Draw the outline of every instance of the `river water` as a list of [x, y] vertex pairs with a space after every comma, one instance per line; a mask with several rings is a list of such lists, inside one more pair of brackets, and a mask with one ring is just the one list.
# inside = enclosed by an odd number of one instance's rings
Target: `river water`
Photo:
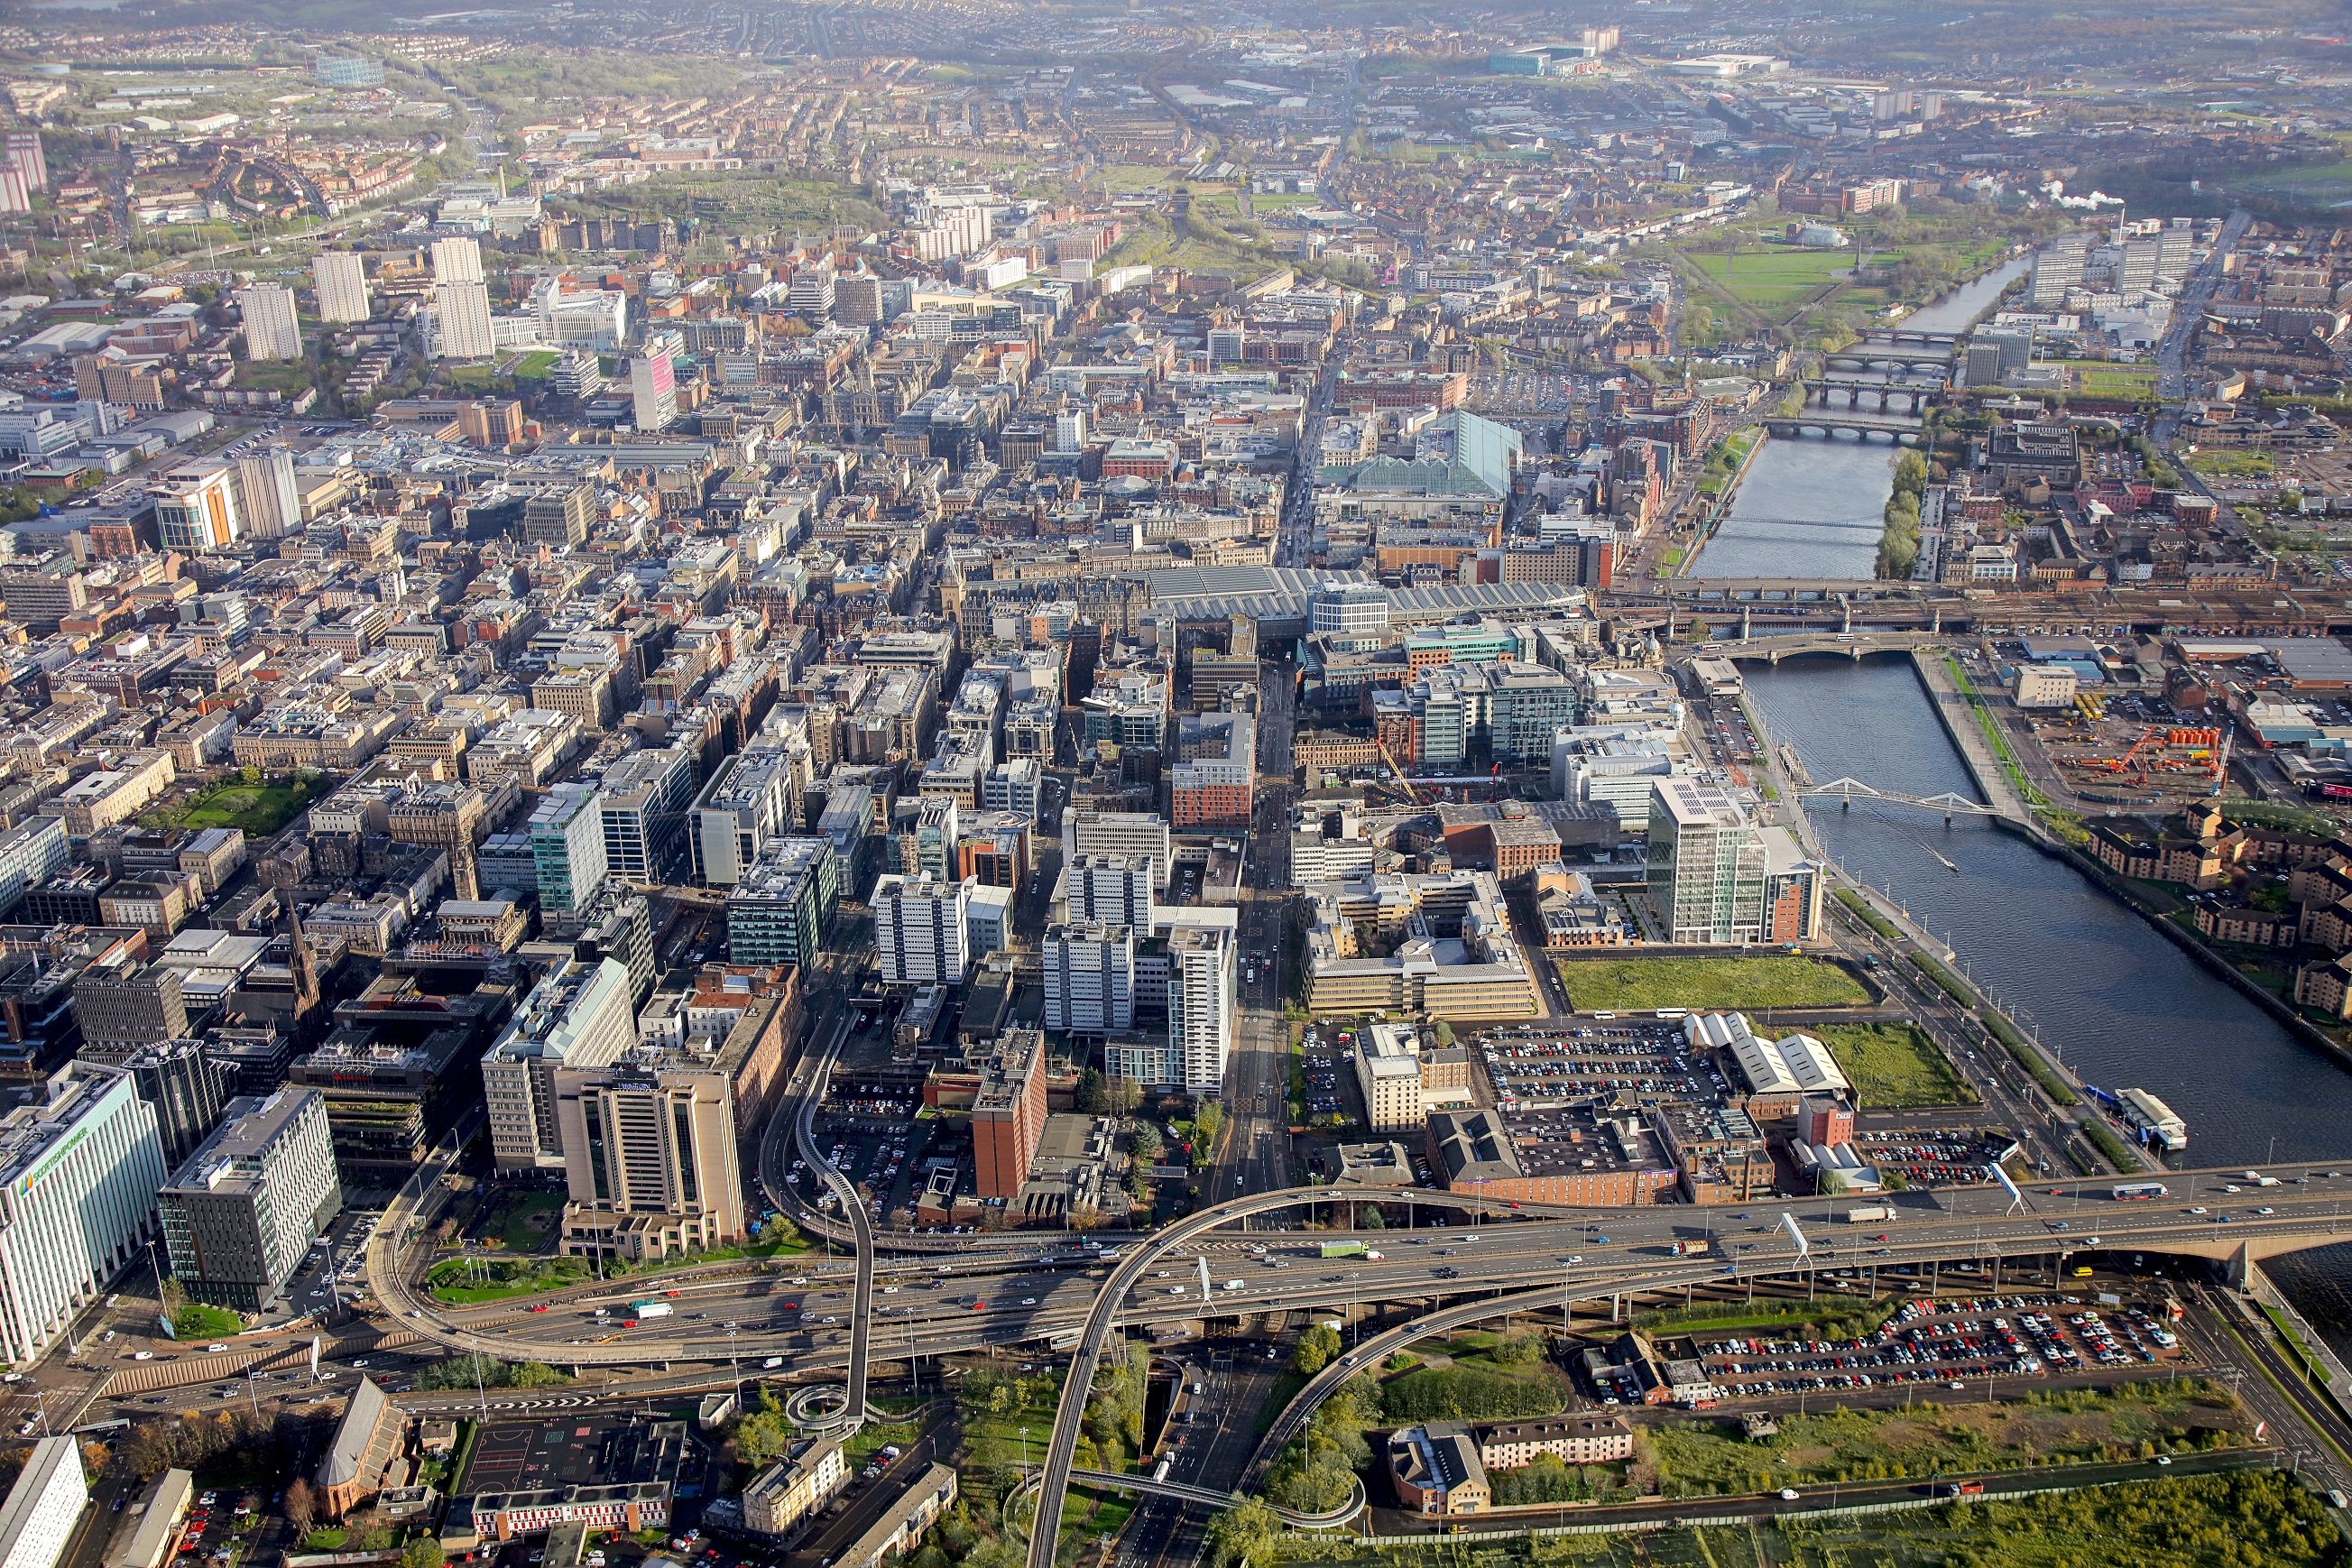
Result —
[[[1693, 574], [1709, 577], [1870, 577], [1874, 572], [1883, 510], [1889, 494], [1896, 447], [1843, 434], [1832, 437], [1806, 437], [1769, 440], [1742, 482], [1722, 527], [1701, 552]], [[1909, 317], [1902, 325], [1916, 331], [1956, 331], [1968, 327], [2026, 267], [2021, 260], [2007, 263]]]

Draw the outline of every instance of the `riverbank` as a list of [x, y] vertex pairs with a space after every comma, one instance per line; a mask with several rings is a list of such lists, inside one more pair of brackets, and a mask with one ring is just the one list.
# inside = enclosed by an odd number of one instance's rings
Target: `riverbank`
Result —
[[[1741, 484], [1770, 442], [1769, 430], [1759, 424], [1746, 433], [1754, 437], [1741, 460], [1717, 493], [1708, 499], [1705, 517], [1693, 531], [1692, 541], [1667, 574], [1673, 576], [1687, 576], [1732, 506]], [[1694, 490], [1694, 504], [1699, 501], [1706, 492]]]

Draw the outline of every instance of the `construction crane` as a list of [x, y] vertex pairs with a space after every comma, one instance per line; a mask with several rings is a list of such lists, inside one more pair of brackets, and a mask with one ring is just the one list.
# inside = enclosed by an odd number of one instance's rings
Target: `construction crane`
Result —
[[1376, 747], [1380, 755], [1392, 772], [1400, 787], [1409, 801], [1417, 805], [1423, 803], [1384, 742], [1376, 739]]

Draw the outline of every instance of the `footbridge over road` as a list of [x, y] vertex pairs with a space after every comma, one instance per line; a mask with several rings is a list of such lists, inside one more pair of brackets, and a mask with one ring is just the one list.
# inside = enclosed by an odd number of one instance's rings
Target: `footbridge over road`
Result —
[[[1180, 1482], [1153, 1479], [1148, 1476], [1074, 1468], [1069, 1475], [1070, 1484], [1149, 1494], [1222, 1510], [1236, 1506], [1240, 1496]], [[1268, 1503], [1282, 1523], [1294, 1530], [1325, 1530], [1341, 1527], [1364, 1510], [1369, 1500], [1360, 1479], [1345, 1504], [1325, 1514], [1307, 1514], [1276, 1504]], [[1025, 1476], [1017, 1490], [1021, 1495], [1037, 1490], [1043, 1471]]]

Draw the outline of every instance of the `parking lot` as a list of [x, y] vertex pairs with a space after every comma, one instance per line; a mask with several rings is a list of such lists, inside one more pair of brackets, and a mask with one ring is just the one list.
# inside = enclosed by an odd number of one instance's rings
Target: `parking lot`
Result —
[[1899, 1131], [1857, 1131], [1854, 1140], [1855, 1151], [1884, 1173], [1898, 1171], [1913, 1188], [1983, 1184], [1987, 1164], [2011, 1142], [2005, 1135], [1990, 1140], [1975, 1129], [1927, 1130], [1908, 1129]]
[[2095, 1369], [2189, 1364], [2176, 1335], [2157, 1312], [2139, 1305], [2088, 1305], [2077, 1295], [2022, 1294], [1938, 1301], [1911, 1301], [1874, 1334], [1857, 1339], [1810, 1341], [1743, 1338], [1700, 1342], [1691, 1346], [1723, 1397], [1741, 1401], [1789, 1394], [1907, 1384], [1960, 1384], [1987, 1378], [2069, 1374]]
[[1507, 1110], [1548, 1109], [1597, 1097], [1606, 1099], [1623, 1091], [1663, 1101], [1715, 1101], [1729, 1086], [1708, 1061], [1687, 1055], [1682, 1030], [1671, 1024], [1642, 1025], [1622, 1024], [1548, 1034], [1526, 1026], [1480, 1036], [1474, 1046], [1486, 1068], [1492, 1104]]
[[1340, 1118], [1339, 1129], [1364, 1125], [1364, 1109], [1353, 1063], [1359, 1024], [1352, 1020], [1320, 1020], [1304, 1029], [1301, 1043], [1301, 1108], [1308, 1117]]

